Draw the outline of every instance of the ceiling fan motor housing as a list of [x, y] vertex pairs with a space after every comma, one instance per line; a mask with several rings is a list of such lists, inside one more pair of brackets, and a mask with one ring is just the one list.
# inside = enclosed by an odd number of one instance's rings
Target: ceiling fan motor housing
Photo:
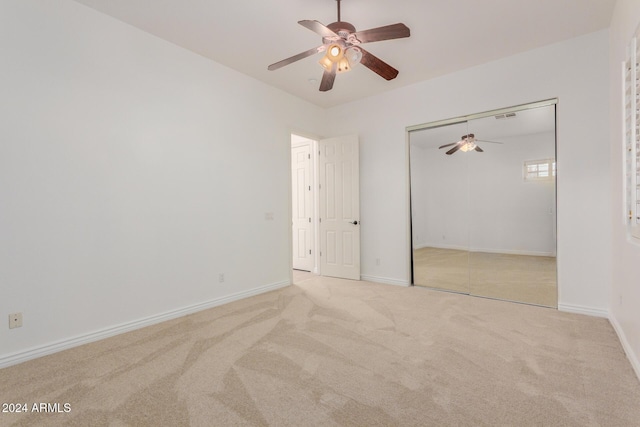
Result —
[[[352, 33], [355, 33], [355, 28], [351, 23], [345, 22], [337, 21], [326, 26], [335, 33], [339, 35], [342, 41], [346, 41]], [[334, 39], [334, 37], [323, 37], [323, 43], [339, 41]]]
[[355, 32], [355, 27], [351, 24], [347, 22], [342, 21], [338, 21], [327, 25], [327, 27], [336, 33], [344, 32], [349, 33]]

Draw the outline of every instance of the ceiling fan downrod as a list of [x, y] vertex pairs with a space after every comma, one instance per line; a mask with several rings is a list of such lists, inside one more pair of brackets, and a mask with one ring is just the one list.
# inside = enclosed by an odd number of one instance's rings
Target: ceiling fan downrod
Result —
[[337, 22], [341, 22], [341, 7], [340, 9], [341, 4], [341, 0], [336, 0], [337, 2]]

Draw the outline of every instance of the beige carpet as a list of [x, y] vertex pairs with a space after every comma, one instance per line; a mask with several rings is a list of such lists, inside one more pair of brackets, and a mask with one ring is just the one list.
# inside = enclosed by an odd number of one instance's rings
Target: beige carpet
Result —
[[469, 293], [469, 252], [467, 251], [426, 247], [414, 250], [413, 255], [413, 264], [414, 284], [418, 286], [423, 286], [463, 293]]
[[0, 414], [0, 425], [49, 426], [224, 426], [245, 425], [314, 426], [640, 426], [640, 385], [608, 321], [542, 308], [433, 291], [417, 287], [408, 288], [317, 277], [297, 274], [297, 285], [0, 370], [0, 402], [41, 402], [70, 404], [71, 413]]
[[557, 308], [556, 257], [518, 255], [467, 251], [429, 247], [414, 250], [414, 281], [416, 285], [486, 297]]

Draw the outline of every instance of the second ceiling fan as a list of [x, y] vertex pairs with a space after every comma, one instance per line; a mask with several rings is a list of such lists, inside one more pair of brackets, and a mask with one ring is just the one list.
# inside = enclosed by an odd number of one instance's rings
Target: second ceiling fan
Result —
[[479, 142], [486, 142], [491, 143], [502, 144], [501, 142], [481, 140], [476, 139], [474, 134], [470, 133], [462, 136], [460, 141], [440, 146], [439, 149], [447, 147], [454, 146], [446, 152], [447, 155], [451, 155], [459, 150], [465, 152], [473, 150], [480, 152], [485, 151], [479, 147], [476, 143]]
[[409, 37], [411, 32], [406, 25], [399, 23], [357, 32], [355, 28], [351, 23], [341, 21], [340, 6], [340, 0], [337, 0], [337, 21], [326, 26], [316, 20], [302, 20], [297, 23], [322, 36], [322, 45], [270, 65], [267, 70], [274, 70], [320, 52], [327, 52], [319, 63], [325, 68], [319, 90], [328, 91], [332, 89], [336, 74], [348, 71], [356, 64], [360, 63], [387, 80], [392, 80], [398, 75], [399, 71], [362, 48], [360, 44], [386, 40]]

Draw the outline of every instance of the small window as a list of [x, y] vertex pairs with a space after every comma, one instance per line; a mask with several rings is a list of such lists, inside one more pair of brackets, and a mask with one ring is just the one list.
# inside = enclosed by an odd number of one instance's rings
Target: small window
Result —
[[556, 164], [554, 159], [544, 159], [540, 160], [533, 160], [525, 161], [524, 166], [524, 181], [552, 181], [556, 175]]

